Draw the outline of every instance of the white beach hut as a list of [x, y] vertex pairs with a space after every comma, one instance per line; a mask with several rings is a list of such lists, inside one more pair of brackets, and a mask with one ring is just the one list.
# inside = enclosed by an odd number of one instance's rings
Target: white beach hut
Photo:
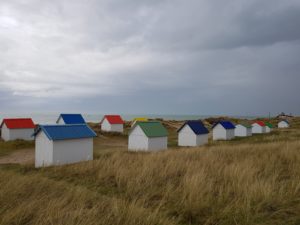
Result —
[[213, 126], [213, 140], [230, 140], [234, 138], [235, 136], [235, 132], [234, 134], [235, 129], [235, 125], [230, 122], [231, 121], [222, 121], [215, 123]]
[[79, 124], [77, 125], [42, 125], [38, 127], [34, 134], [35, 138], [35, 167], [39, 167], [55, 165], [60, 165], [78, 162], [81, 161], [93, 160], [93, 139], [96, 135], [94, 131], [91, 128], [84, 124]]
[[35, 139], [32, 137], [33, 131], [34, 133], [35, 126], [31, 118], [13, 118], [9, 119], [3, 119], [2, 123], [1, 124], [1, 138], [5, 141], [9, 141], [18, 139], [27, 140], [31, 140]]
[[132, 128], [129, 134], [129, 141], [128, 148], [129, 150], [138, 151], [155, 151], [167, 149], [168, 136], [167, 138], [168, 133], [165, 127], [159, 122], [153, 122], [136, 122], [134, 126]]
[[208, 135], [209, 131], [207, 129], [201, 121], [186, 121], [181, 127], [178, 131], [178, 145], [181, 146], [199, 146], [204, 145], [208, 143]]
[[252, 126], [252, 133], [255, 134], [259, 134], [266, 133], [266, 124], [262, 121], [257, 121], [253, 123]]
[[270, 133], [273, 129], [273, 125], [269, 122], [265, 122], [266, 127], [265, 125], [266, 131], [266, 133]]
[[241, 123], [237, 125], [236, 124], [235, 132], [235, 136], [240, 137], [245, 137], [252, 136], [252, 126], [250, 124], [243, 122], [245, 123]]
[[101, 121], [100, 123], [101, 127], [101, 130], [107, 132], [116, 132], [123, 133], [123, 129], [124, 122], [120, 115], [105, 115]]
[[289, 122], [287, 120], [283, 120], [278, 123], [278, 128], [289, 128], [290, 126]]

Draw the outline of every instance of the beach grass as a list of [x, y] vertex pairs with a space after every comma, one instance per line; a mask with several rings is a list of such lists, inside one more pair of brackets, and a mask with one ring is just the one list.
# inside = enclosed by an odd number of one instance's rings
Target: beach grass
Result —
[[168, 127], [170, 135], [169, 142], [170, 150], [154, 153], [136, 153], [127, 151], [127, 135], [99, 133], [94, 142], [94, 156], [96, 160], [70, 165], [36, 169], [31, 165], [23, 165], [11, 164], [0, 165], [0, 224], [105, 224], [152, 225], [156, 224], [167, 225], [179, 225], [196, 224], [211, 225], [215, 224], [224, 225], [246, 224], [251, 225], [296, 225], [300, 224], [300, 121], [296, 119], [294, 125], [291, 129], [275, 130], [270, 134], [256, 135], [245, 139], [239, 138], [229, 141], [211, 142], [204, 147], [192, 148], [182, 148], [176, 147], [176, 128]]

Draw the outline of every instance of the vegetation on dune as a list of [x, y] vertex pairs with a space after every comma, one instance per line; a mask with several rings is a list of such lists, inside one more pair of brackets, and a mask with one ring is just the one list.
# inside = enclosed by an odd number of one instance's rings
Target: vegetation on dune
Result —
[[14, 151], [27, 148], [33, 148], [34, 146], [34, 141], [28, 141], [20, 140], [10, 141], [6, 142], [0, 139], [0, 156], [3, 156], [9, 154], [13, 151]]
[[[239, 138], [228, 142], [214, 142], [204, 147], [196, 148], [172, 148], [167, 151], [156, 153], [134, 153], [126, 151], [126, 137], [113, 135], [95, 138], [95, 160], [71, 165], [38, 169], [34, 169], [32, 165], [25, 166], [15, 165], [1, 165], [0, 170], [0, 224], [121, 224], [160, 224], [164, 225], [205, 224], [219, 224], [224, 225], [241, 224], [300, 225], [300, 132], [298, 121], [296, 127], [287, 130], [275, 131], [271, 134], [259, 135], [243, 139]], [[170, 136], [169, 141], [174, 142], [176, 138], [176, 130], [170, 126]]]

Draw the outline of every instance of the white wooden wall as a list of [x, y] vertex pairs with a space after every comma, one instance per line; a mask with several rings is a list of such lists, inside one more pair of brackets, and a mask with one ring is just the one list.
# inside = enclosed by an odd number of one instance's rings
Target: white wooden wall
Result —
[[148, 149], [148, 138], [144, 133], [140, 126], [136, 126], [132, 132], [131, 132], [129, 136], [128, 147], [129, 150], [135, 150], [133, 151], [142, 150], [147, 151]]
[[214, 127], [213, 132], [213, 140], [230, 140], [234, 138], [235, 136], [235, 129], [231, 129], [227, 130], [220, 124], [218, 124], [218, 125]]
[[136, 126], [129, 136], [128, 147], [129, 150], [138, 151], [155, 151], [167, 149], [167, 145], [168, 139], [167, 137], [156, 137], [148, 138], [140, 127], [141, 126]]
[[197, 146], [197, 136], [188, 125], [185, 125], [180, 131], [178, 134], [178, 145], [181, 146]]
[[60, 165], [72, 163], [83, 161], [92, 160], [93, 158], [93, 138], [81, 138], [81, 139], [59, 140], [53, 142], [53, 164], [58, 165]]
[[226, 129], [221, 125], [220, 124], [216, 125], [213, 129], [213, 140], [226, 140], [227, 138]]
[[255, 122], [252, 126], [252, 133], [254, 134], [258, 134], [265, 133], [266, 132], [265, 127], [263, 127], [259, 125], [256, 123]]
[[49, 140], [47, 136], [41, 131], [36, 137], [35, 144], [36, 142], [35, 153], [35, 167], [39, 167], [55, 165], [60, 165], [78, 162], [82, 161], [93, 160], [93, 138], [74, 139], [54, 141]]
[[284, 121], [280, 121], [278, 124], [278, 128], [288, 128], [289, 126], [289, 124]]
[[154, 151], [163, 150], [167, 149], [168, 138], [166, 137], [152, 137], [148, 139], [149, 141], [148, 146], [149, 144], [148, 150], [150, 151]]
[[35, 166], [36, 168], [45, 166], [49, 166], [53, 164], [53, 141], [49, 140], [47, 136], [42, 131], [38, 133], [35, 139]]
[[237, 126], [236, 124], [235, 132], [235, 136], [239, 137], [243, 137], [252, 136], [252, 128], [247, 128], [239, 124]]
[[10, 129], [7, 128], [6, 124], [3, 124], [2, 128], [1, 129], [1, 138], [5, 141], [9, 141], [10, 137]]
[[34, 140], [34, 137], [31, 135], [34, 133], [34, 129], [33, 128], [27, 129], [8, 129], [6, 125], [4, 123], [1, 130], [1, 135], [2, 139], [6, 141], [10, 141], [18, 139], [25, 140]]
[[203, 145], [208, 143], [208, 134], [198, 135], [195, 134], [191, 128], [187, 125], [185, 125], [180, 131], [178, 134], [178, 145], [181, 146], [189, 146], [193, 147], [194, 146], [198, 146]]

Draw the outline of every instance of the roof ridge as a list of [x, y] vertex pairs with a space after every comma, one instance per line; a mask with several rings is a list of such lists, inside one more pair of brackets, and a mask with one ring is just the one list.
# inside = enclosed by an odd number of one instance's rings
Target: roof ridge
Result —
[[38, 126], [49, 127], [57, 127], [61, 126], [59, 127], [68, 126], [89, 126], [85, 123], [81, 123], [83, 124], [47, 124], [43, 125], [41, 124]]

